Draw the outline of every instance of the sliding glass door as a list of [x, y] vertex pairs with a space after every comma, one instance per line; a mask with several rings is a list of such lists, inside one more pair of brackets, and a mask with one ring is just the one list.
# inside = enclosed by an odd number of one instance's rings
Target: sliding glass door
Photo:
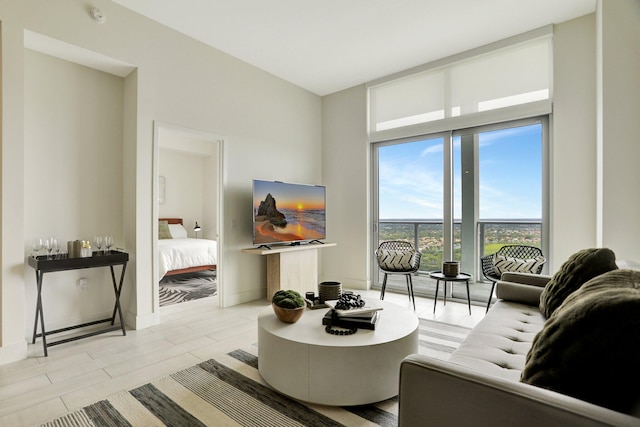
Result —
[[443, 189], [444, 185], [443, 160], [444, 136], [433, 137], [399, 141], [378, 145], [376, 152], [378, 178], [377, 182], [378, 218], [378, 243], [387, 240], [409, 240], [422, 254], [421, 271], [435, 270], [442, 263], [443, 223]]
[[[374, 247], [386, 240], [399, 239], [411, 241], [422, 254], [421, 269], [414, 284], [417, 294], [431, 295], [435, 288], [428, 278], [428, 272], [440, 270], [443, 260], [457, 260], [461, 262], [461, 270], [473, 275], [475, 280], [482, 280], [479, 264], [480, 256], [494, 252], [504, 244], [527, 244], [544, 248], [543, 229], [545, 210], [544, 174], [547, 118], [538, 118], [395, 141], [375, 144], [373, 150]], [[473, 287], [472, 298], [486, 302], [489, 290], [480, 285]], [[373, 286], [381, 284], [382, 274], [375, 267]], [[466, 297], [466, 289], [454, 287], [454, 296]], [[404, 289], [403, 277], [397, 277], [397, 289]], [[390, 277], [389, 286], [392, 290], [395, 286]]]

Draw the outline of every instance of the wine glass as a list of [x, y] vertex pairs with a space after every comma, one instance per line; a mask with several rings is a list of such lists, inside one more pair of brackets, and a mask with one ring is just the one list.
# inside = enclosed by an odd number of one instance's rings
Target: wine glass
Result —
[[105, 235], [105, 241], [106, 251], [110, 253], [110, 249], [113, 245], [113, 240], [111, 235], [107, 235], [106, 237]]
[[103, 237], [101, 236], [95, 236], [95, 244], [99, 254], [100, 250], [101, 251], [103, 244]]
[[56, 258], [59, 258], [60, 256], [61, 246], [61, 242], [58, 238], [54, 238], [53, 241], [53, 248], [56, 253]]
[[46, 237], [44, 241], [44, 246], [47, 252], [47, 259], [50, 259], [52, 250], [53, 250], [53, 238], [49, 237]]
[[33, 256], [36, 257], [38, 253], [43, 247], [43, 239], [38, 237], [33, 240], [32, 245]]

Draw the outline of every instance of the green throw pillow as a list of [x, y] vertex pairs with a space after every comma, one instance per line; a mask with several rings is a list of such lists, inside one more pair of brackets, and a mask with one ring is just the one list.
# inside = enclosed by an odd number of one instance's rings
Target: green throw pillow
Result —
[[167, 221], [159, 221], [158, 228], [158, 239], [172, 239], [172, 236], [169, 229]]
[[609, 271], [617, 269], [614, 252], [606, 248], [591, 248], [582, 250], [572, 255], [551, 278], [541, 294], [539, 307], [542, 314], [549, 318], [568, 296], [577, 290], [585, 283], [592, 278]]
[[567, 298], [536, 336], [526, 357], [526, 364], [521, 376], [522, 382], [549, 389], [624, 413], [633, 414], [640, 410], [640, 336], [640, 270], [615, 270], [595, 277]]

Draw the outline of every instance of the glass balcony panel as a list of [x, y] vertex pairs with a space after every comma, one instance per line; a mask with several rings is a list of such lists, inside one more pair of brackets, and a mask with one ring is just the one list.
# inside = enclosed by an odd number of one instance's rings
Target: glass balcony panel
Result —
[[[434, 220], [430, 221], [389, 220], [379, 222], [379, 241], [396, 240], [404, 240], [412, 242], [422, 254], [420, 269], [412, 278], [415, 294], [422, 296], [435, 297], [436, 282], [429, 277], [429, 272], [441, 270], [443, 258], [443, 221]], [[540, 247], [541, 243], [541, 220], [535, 220], [525, 221], [506, 220], [502, 221], [483, 221], [478, 223], [478, 232], [480, 244], [480, 253], [473, 268], [476, 272], [464, 271], [473, 274], [476, 278], [476, 283], [470, 283], [470, 292], [471, 300], [485, 304], [489, 295], [491, 283], [484, 280], [479, 269], [479, 260], [481, 256], [495, 252], [504, 245], [511, 244], [523, 244]], [[406, 280], [404, 275], [389, 275], [387, 281], [387, 290], [394, 290], [400, 292], [406, 292]], [[460, 260], [460, 246], [461, 224], [457, 221], [454, 225], [454, 260]], [[466, 300], [466, 287], [464, 283], [455, 283], [452, 287], [453, 294], [448, 294], [448, 298]], [[382, 271], [377, 269], [378, 276], [374, 281], [374, 289], [380, 289], [384, 275]], [[442, 283], [439, 292], [439, 300], [443, 297]]]

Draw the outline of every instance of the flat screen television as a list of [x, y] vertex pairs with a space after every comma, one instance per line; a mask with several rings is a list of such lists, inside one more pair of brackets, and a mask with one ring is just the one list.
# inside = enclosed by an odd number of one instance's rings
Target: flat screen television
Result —
[[253, 180], [253, 245], [266, 246], [273, 244], [299, 244], [305, 242], [319, 242], [326, 237], [326, 221], [325, 217], [326, 201], [326, 188], [322, 186], [288, 183], [276, 181]]

